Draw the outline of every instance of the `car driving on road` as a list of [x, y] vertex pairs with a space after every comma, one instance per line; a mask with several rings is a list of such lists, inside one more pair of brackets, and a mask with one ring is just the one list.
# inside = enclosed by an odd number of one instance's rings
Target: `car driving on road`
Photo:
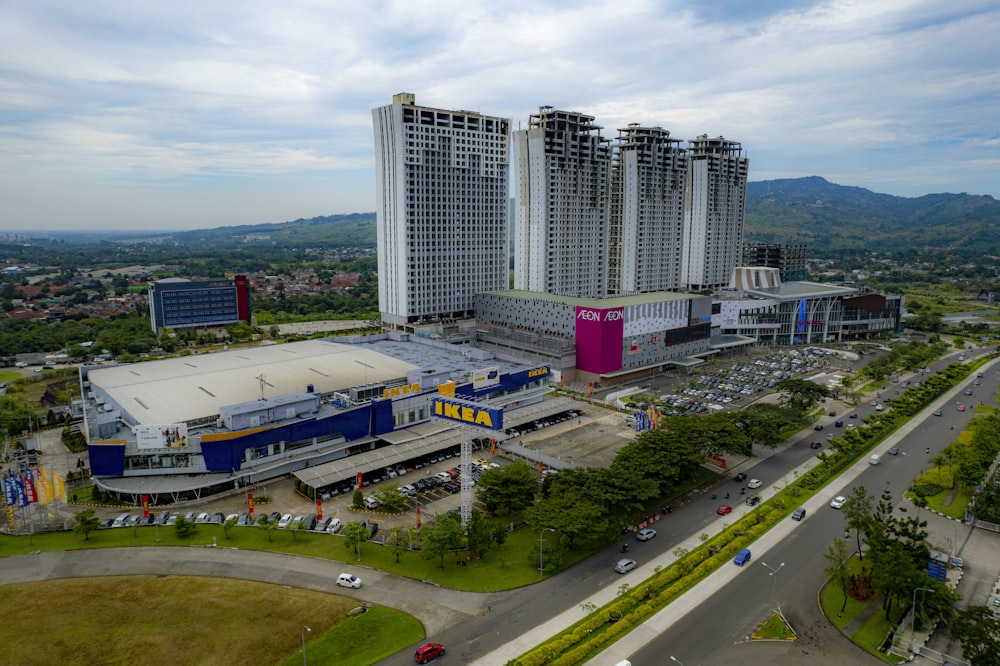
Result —
[[831, 502], [830, 506], [833, 508], [838, 509], [842, 508], [846, 502], [846, 498], [843, 496], [836, 496]]
[[638, 531], [635, 538], [639, 541], [646, 541], [651, 539], [655, 537], [657, 533], [656, 531], [650, 528], [645, 528]]

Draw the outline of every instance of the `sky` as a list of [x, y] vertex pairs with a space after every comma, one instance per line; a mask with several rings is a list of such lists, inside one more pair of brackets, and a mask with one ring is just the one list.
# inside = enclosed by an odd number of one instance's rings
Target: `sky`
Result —
[[607, 0], [472, 2], [465, 0], [241, 0], [138, 2], [131, 0], [0, 0], [0, 231], [175, 230], [276, 222], [376, 209], [372, 112], [399, 92], [415, 93], [418, 106], [470, 110], [511, 119], [515, 130], [543, 105], [593, 115], [609, 139], [630, 122], [663, 127], [683, 142], [705, 133], [740, 142], [750, 162], [750, 181], [819, 175], [835, 183], [906, 197], [947, 191], [1000, 196], [1000, 5], [993, 0], [717, 0]]

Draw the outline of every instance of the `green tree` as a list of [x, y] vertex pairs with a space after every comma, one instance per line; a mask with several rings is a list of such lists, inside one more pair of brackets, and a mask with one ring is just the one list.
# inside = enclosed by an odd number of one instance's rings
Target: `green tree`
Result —
[[742, 431], [749, 441], [750, 445], [758, 445], [773, 448], [784, 441], [782, 429], [796, 422], [798, 418], [786, 407], [772, 403], [755, 403], [742, 409], [728, 413], [728, 418]]
[[352, 506], [356, 509], [363, 509], [363, 492], [359, 489], [354, 489], [352, 496]]
[[873, 523], [874, 498], [868, 494], [864, 486], [855, 486], [847, 497], [842, 509], [848, 528], [855, 530], [857, 543], [856, 545], [859, 558], [863, 560], [862, 540], [863, 536], [869, 534]]
[[360, 560], [360, 544], [367, 539], [370, 533], [367, 527], [362, 525], [360, 521], [351, 521], [344, 526], [345, 547], [355, 549], [357, 554], [358, 560]]
[[86, 509], [74, 514], [76, 521], [74, 528], [74, 533], [83, 535], [85, 540], [89, 540], [89, 534], [99, 528], [100, 524], [100, 520], [96, 517], [94, 509]]
[[846, 550], [846, 541], [836, 536], [824, 556], [831, 565], [825, 569], [827, 574], [831, 580], [836, 580], [842, 589], [843, 597], [843, 603], [838, 615], [839, 618], [845, 610], [848, 598], [848, 567], [849, 557]]
[[958, 613], [956, 618], [951, 624], [951, 635], [961, 642], [964, 656], [972, 666], [993, 666], [1000, 663], [1000, 618], [990, 609], [984, 606], [972, 605]]
[[422, 543], [421, 550], [421, 556], [425, 559], [439, 558], [439, 564], [443, 569], [444, 559], [450, 549], [460, 547], [463, 534], [460, 517], [452, 512], [442, 515], [436, 516], [432, 524], [424, 526], [421, 530]]
[[611, 468], [617, 479], [628, 479], [629, 488], [635, 500], [642, 505], [670, 494], [681, 484], [695, 475], [706, 458], [693, 440], [686, 437], [684, 429], [678, 431], [671, 428], [641, 432], [633, 442], [620, 449], [612, 461]]
[[779, 381], [776, 385], [777, 390], [784, 394], [785, 401], [791, 408], [800, 413], [804, 414], [821, 399], [829, 397], [830, 391], [824, 386], [808, 380], [793, 377]]
[[175, 525], [175, 534], [178, 539], [186, 539], [195, 535], [197, 531], [197, 526], [195, 522], [187, 520], [184, 516], [178, 516]]
[[525, 520], [535, 531], [544, 528], [558, 529], [566, 538], [568, 547], [573, 548], [577, 542], [590, 543], [599, 543], [608, 537], [612, 527], [603, 508], [585, 495], [573, 493], [559, 493], [525, 510]]
[[483, 473], [476, 483], [476, 494], [491, 513], [520, 511], [532, 504], [537, 488], [536, 473], [527, 463], [520, 461], [513, 464], [497, 468], [492, 468]]
[[277, 521], [271, 519], [268, 515], [264, 514], [257, 522], [257, 527], [267, 535], [268, 541], [270, 544], [274, 532], [277, 528]]
[[399, 489], [398, 485], [390, 484], [383, 487], [373, 493], [374, 498], [378, 501], [383, 509], [389, 512], [397, 513], [401, 513], [405, 510], [407, 499]]
[[237, 524], [238, 520], [238, 516], [232, 516], [226, 520], [223, 524], [224, 535], [227, 540], [230, 538], [230, 534], [232, 530]]

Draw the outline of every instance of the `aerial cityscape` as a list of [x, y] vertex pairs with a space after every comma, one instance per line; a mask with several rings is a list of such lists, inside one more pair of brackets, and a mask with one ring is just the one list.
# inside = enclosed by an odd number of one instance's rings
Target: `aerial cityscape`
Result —
[[[993, 102], [975, 59], [926, 67], [928, 85], [963, 70], [979, 114], [948, 109], [926, 97], [905, 115], [897, 98], [928, 40], [965, 29], [969, 53], [989, 58], [986, 31], [1000, 14], [993, 6], [911, 2], [877, 10], [844, 3], [789, 2], [772, 8], [592, 4], [583, 11], [560, 3], [477, 13], [466, 7], [344, 5], [358, 28], [352, 35], [329, 8], [182, 7], [180, 13], [100, 4], [90, 17], [63, 6], [49, 18], [25, 2], [0, 8], [12, 43], [51, 46], [50, 64], [0, 55], [10, 112], [0, 244], [0, 424], [4, 428], [0, 536], [7, 658], [16, 663], [467, 664], [968, 664], [1000, 664], [1000, 330], [1000, 211], [987, 149], [997, 138], [982, 118]], [[816, 92], [798, 80], [806, 70], [827, 86], [829, 117], [802, 101], [784, 109], [776, 81]], [[683, 73], [698, 36], [713, 28], [745, 49], [746, 62], [717, 62], [733, 45], [703, 48], [706, 72]], [[846, 94], [834, 83], [908, 41], [915, 51]], [[908, 137], [914, 122], [937, 113], [960, 140], [949, 146]], [[633, 80], [593, 95], [559, 83], [590, 68], [590, 89], [613, 73]], [[868, 103], [838, 116], [879, 78], [889, 106], [879, 122]], [[837, 40], [869, 24], [848, 46], [871, 47], [851, 63]], [[644, 77], [665, 75], [678, 92], [640, 91]], [[870, 145], [850, 160], [826, 136]], [[513, 64], [527, 68], [515, 100], [505, 74]], [[58, 98], [80, 102], [74, 118], [51, 110]], [[157, 133], [138, 118], [160, 104]], [[659, 58], [671, 44], [679, 52], [676, 69]], [[60, 183], [40, 197], [37, 173]], [[131, 63], [111, 51], [114, 43], [134, 50]], [[660, 38], [664, 25], [695, 37]], [[582, 41], [597, 35], [603, 44], [588, 55]], [[471, 57], [463, 74], [448, 58]], [[806, 48], [795, 29], [818, 38]], [[764, 62], [776, 73], [750, 76]]]

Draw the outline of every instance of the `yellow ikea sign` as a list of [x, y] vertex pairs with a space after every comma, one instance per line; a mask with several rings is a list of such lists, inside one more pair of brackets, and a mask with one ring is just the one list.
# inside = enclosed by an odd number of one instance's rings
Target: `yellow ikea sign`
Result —
[[433, 402], [433, 412], [434, 416], [496, 430], [502, 429], [502, 410], [479, 407], [474, 405], [436, 399]]
[[419, 393], [421, 389], [419, 383], [414, 383], [409, 385], [405, 385], [384, 389], [383, 398], [398, 397], [411, 394]]

